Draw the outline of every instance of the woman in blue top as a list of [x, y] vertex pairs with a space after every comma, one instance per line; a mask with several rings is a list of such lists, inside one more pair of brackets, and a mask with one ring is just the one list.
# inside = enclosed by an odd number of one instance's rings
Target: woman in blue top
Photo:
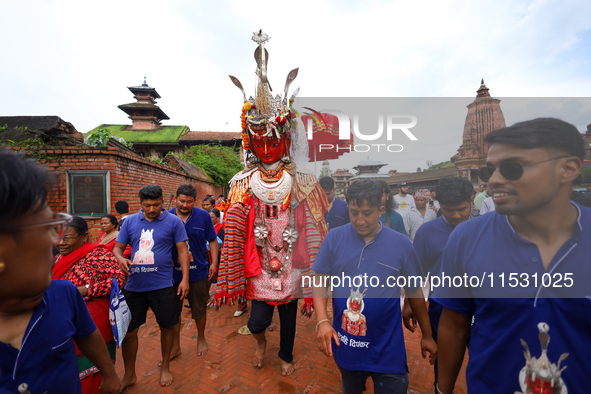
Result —
[[382, 194], [382, 204], [385, 208], [385, 212], [380, 216], [380, 222], [398, 232], [408, 237], [404, 224], [402, 216], [393, 209], [393, 205], [392, 201], [390, 188], [386, 182], [382, 180], [376, 180], [375, 183], [381, 188]]

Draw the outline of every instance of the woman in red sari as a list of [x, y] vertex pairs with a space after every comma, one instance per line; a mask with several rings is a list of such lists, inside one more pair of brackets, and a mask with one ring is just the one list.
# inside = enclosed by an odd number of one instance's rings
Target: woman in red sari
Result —
[[[97, 244], [105, 246], [108, 250], [112, 252], [116, 242], [117, 235], [119, 234], [118, 227], [118, 223], [117, 218], [111, 214], [107, 214], [101, 217], [100, 224], [102, 232], [98, 238]], [[126, 259], [130, 258], [132, 249], [130, 244], [125, 248], [123, 255]]]
[[119, 233], [117, 229], [118, 222], [116, 217], [110, 214], [106, 214], [100, 218], [100, 225], [102, 232], [99, 236], [97, 244], [103, 245], [112, 252], [115, 245], [116, 238]]
[[[85, 300], [90, 314], [106, 343], [113, 362], [115, 362], [115, 353], [116, 347], [109, 319], [110, 294], [112, 285], [112, 278], [116, 279], [120, 288], [124, 286], [126, 280], [114, 255], [104, 245], [92, 244], [88, 241], [88, 226], [85, 220], [79, 217], [74, 216], [58, 246], [60, 254], [56, 256], [56, 262], [53, 268], [52, 275], [53, 279], [61, 279], [68, 280], [76, 286]], [[77, 350], [79, 374], [84, 394], [91, 394], [100, 393], [99, 387], [103, 377], [94, 365]]]

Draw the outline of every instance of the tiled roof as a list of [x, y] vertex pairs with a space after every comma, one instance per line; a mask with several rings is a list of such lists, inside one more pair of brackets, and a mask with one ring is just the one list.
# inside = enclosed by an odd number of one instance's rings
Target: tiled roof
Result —
[[358, 175], [349, 179], [350, 181], [362, 179], [370, 179], [385, 178], [389, 178], [391, 177], [387, 174], [375, 173], [365, 173]]
[[241, 132], [226, 132], [204, 131], [190, 131], [181, 137], [179, 141], [228, 141], [237, 140], [241, 139]]
[[445, 177], [457, 176], [457, 169], [453, 166], [440, 169], [433, 170], [429, 170], [422, 172], [413, 173], [405, 175], [401, 175], [384, 179], [388, 184], [393, 184], [401, 182], [407, 182], [437, 179]]

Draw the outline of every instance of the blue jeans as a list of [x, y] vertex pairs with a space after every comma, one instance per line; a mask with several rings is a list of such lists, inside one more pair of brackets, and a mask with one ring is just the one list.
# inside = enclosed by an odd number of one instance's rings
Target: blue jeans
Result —
[[386, 373], [379, 373], [367, 371], [350, 371], [339, 367], [342, 377], [342, 384], [343, 394], [361, 394], [366, 388], [365, 384], [368, 377], [372, 378], [374, 385], [374, 394], [406, 394], [408, 387], [408, 378], [407, 373], [390, 374]]

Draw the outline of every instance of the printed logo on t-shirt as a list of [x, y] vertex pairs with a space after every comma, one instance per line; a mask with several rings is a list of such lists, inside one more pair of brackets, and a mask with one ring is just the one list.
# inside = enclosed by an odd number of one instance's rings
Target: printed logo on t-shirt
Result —
[[343, 312], [342, 319], [342, 329], [346, 331], [347, 333], [358, 336], [366, 336], [367, 330], [367, 325], [365, 316], [362, 313], [365, 306], [363, 298], [367, 289], [360, 293], [359, 286], [355, 292], [351, 287], [351, 294], [347, 301], [347, 309]]
[[550, 339], [548, 332], [551, 329], [547, 323], [541, 322], [538, 324], [539, 336], [542, 352], [539, 358], [532, 356], [526, 342], [521, 340], [522, 345], [525, 350], [524, 354], [526, 359], [526, 364], [519, 373], [519, 382], [522, 392], [516, 392], [516, 394], [547, 394], [567, 394], [567, 388], [561, 377], [562, 372], [567, 368], [565, 366], [561, 368], [561, 363], [568, 357], [568, 353], [561, 354], [556, 365], [552, 363], [547, 354], [547, 350]]
[[152, 250], [154, 246], [154, 242], [153, 235], [154, 229], [150, 230], [146, 230], [142, 229], [139, 244], [139, 249], [135, 254], [133, 259], [133, 263], [143, 265], [154, 264], [154, 254]]
[[407, 203], [403, 201], [403, 202], [400, 203], [400, 208], [403, 209], [407, 208], [408, 204]]

